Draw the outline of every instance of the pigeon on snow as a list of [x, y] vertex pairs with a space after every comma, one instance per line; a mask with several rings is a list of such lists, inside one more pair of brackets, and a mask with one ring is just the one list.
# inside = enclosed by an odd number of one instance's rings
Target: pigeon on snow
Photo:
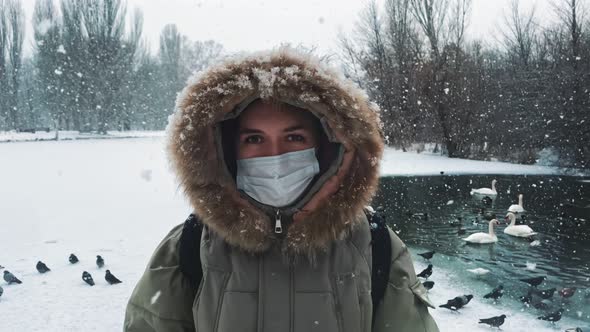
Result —
[[503, 314], [503, 315], [491, 317], [491, 318], [480, 319], [479, 322], [479, 324], [486, 324], [491, 326], [492, 327], [499, 327], [504, 324], [506, 316], [506, 315]]
[[435, 252], [436, 251], [427, 251], [429, 252], [419, 253], [418, 255], [423, 257], [424, 259], [429, 260], [434, 256]]
[[571, 297], [575, 294], [576, 290], [576, 287], [570, 287], [568, 288], [564, 288], [560, 290], [559, 291], [559, 295], [565, 298], [567, 298]]
[[536, 287], [542, 283], [546, 278], [545, 276], [539, 276], [541, 277], [536, 277], [524, 279], [521, 279], [519, 280], [527, 283], [534, 287]]
[[538, 319], [543, 320], [549, 321], [553, 323], [558, 321], [561, 320], [562, 314], [564, 310], [565, 309], [561, 308], [555, 312], [551, 313], [548, 314], [543, 316], [539, 316]]
[[10, 272], [7, 270], [5, 270], [3, 274], [3, 277], [5, 281], [9, 284], [15, 283], [20, 284], [23, 282], [19, 280], [19, 279]]
[[50, 271], [51, 271], [47, 266], [46, 264], [41, 261], [38, 261], [37, 265], [36, 263], [36, 268], [38, 272], [42, 274], [47, 272]]
[[549, 289], [543, 290], [539, 290], [538, 294], [539, 294], [540, 297], [544, 299], [548, 299], [552, 297], [553, 297], [554, 294], [556, 290], [556, 288], [551, 288]]
[[469, 303], [473, 297], [473, 295], [465, 295], [461, 296], [458, 296], [452, 299], [447, 301], [447, 303], [439, 306], [439, 307], [446, 308], [453, 311], [456, 311], [460, 309]]
[[75, 264], [79, 262], [79, 261], [76, 255], [72, 253], [69, 257], [69, 261], [71, 264]]
[[489, 293], [483, 296], [487, 299], [491, 298], [495, 300], [503, 296], [503, 287], [504, 286], [500, 285], [495, 288]]
[[104, 259], [99, 255], [97, 255], [96, 262], [96, 263], [98, 267], [98, 268], [102, 268], [104, 265]]
[[433, 265], [431, 264], [429, 264], [428, 267], [418, 274], [417, 277], [421, 277], [427, 279], [431, 276], [433, 271], [432, 272]]
[[424, 283], [423, 281], [423, 285], [427, 290], [431, 290], [434, 286], [435, 282], [433, 281], [425, 281]]
[[95, 285], [94, 281], [91, 275], [91, 274], [86, 271], [83, 271], [82, 278], [82, 280], [88, 284], [88, 285], [93, 286]]
[[110, 270], [106, 270], [105, 279], [109, 284], [114, 285], [112, 284], [117, 284], [122, 282], [111, 273]]

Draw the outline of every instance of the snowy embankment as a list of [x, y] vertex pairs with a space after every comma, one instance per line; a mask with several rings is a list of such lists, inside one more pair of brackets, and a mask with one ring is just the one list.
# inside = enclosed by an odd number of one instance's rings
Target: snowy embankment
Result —
[[[127, 300], [155, 247], [171, 227], [182, 222], [191, 211], [174, 181], [165, 158], [163, 137], [147, 137], [135, 139], [16, 143], [0, 144], [0, 230], [0, 264], [23, 280], [22, 285], [9, 285], [1, 281], [4, 293], [0, 299], [0, 331], [121, 331]], [[464, 161], [411, 153], [397, 153], [388, 149], [383, 174], [415, 174], [418, 169], [451, 172]], [[460, 315], [436, 309], [433, 313], [443, 331], [471, 331], [480, 328], [473, 320], [477, 317], [494, 316], [502, 311], [500, 306], [474, 301]], [[433, 275], [437, 283], [431, 295], [437, 305], [467, 290], [461, 280], [466, 277], [437, 267]], [[514, 313], [503, 328], [507, 331], [555, 331], [549, 324], [542, 324], [528, 314]], [[482, 163], [495, 171], [515, 172], [510, 164], [477, 162], [472, 168], [460, 170], [482, 173]], [[106, 268], [124, 282], [110, 287], [104, 279]], [[35, 265], [40, 259], [53, 270], [41, 276], [35, 269]], [[83, 270], [93, 274], [96, 286], [89, 287], [81, 279]], [[97, 254], [107, 262], [105, 268], [98, 269], [94, 262]], [[69, 264], [68, 256], [74, 252], [81, 261], [74, 265]], [[518, 166], [533, 172], [543, 172], [529, 166]], [[425, 265], [419, 261], [416, 269], [421, 270]]]
[[382, 176], [438, 175], [442, 172], [446, 175], [485, 174], [506, 174], [529, 175], [546, 175], [559, 174], [564, 170], [556, 167], [541, 166], [516, 164], [504, 162], [493, 162], [453, 158], [449, 158], [436, 154], [425, 152], [419, 154], [415, 152], [405, 152], [390, 148], [386, 148], [381, 167]]
[[108, 131], [107, 134], [85, 133], [81, 133], [77, 131], [60, 131], [56, 133], [55, 131], [38, 131], [34, 133], [9, 131], [8, 132], [0, 131], [0, 143], [9, 142], [47, 141], [64, 140], [100, 139], [127, 138], [152, 137], [159, 137], [164, 136], [165, 132], [163, 131]]

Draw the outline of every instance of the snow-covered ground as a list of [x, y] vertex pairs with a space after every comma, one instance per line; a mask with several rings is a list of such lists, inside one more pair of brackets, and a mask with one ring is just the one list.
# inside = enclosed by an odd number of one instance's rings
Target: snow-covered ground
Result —
[[[23, 285], [8, 285], [1, 281], [4, 293], [0, 299], [0, 331], [121, 331], [126, 302], [156, 245], [171, 227], [182, 222], [191, 210], [175, 184], [166, 162], [162, 136], [130, 139], [33, 142], [0, 144], [0, 264], [22, 279]], [[387, 150], [383, 174], [437, 174], [441, 170], [447, 173], [545, 173], [549, 169], [499, 163], [471, 162], [413, 153], [404, 153]], [[477, 324], [477, 319], [507, 312], [506, 308], [474, 299], [459, 315], [439, 309], [432, 311], [443, 331], [490, 330]], [[477, 283], [467, 283], [462, 279], [469, 277], [438, 267], [432, 277], [437, 283], [430, 296], [438, 306], [454, 296], [467, 292], [476, 292]], [[506, 331], [555, 331], [555, 327], [536, 320], [531, 314], [513, 311], [502, 328]], [[107, 267], [124, 283], [110, 287], [104, 279], [104, 271]], [[91, 272], [96, 282], [94, 288], [84, 284], [80, 277], [83, 271]], [[39, 259], [45, 262], [53, 271], [43, 275], [36, 272], [35, 265]], [[102, 255], [106, 262], [106, 268], [98, 269], [94, 263], [96, 255]], [[81, 259], [78, 264], [70, 265], [67, 257], [73, 252]], [[416, 270], [421, 270], [425, 264], [418, 260]]]
[[36, 141], [59, 140], [97, 139], [122, 138], [154, 137], [159, 137], [164, 136], [164, 131], [108, 131], [106, 135], [91, 133], [81, 133], [77, 131], [60, 131], [57, 133], [54, 131], [38, 131], [34, 133], [7, 131], [0, 131], [0, 142], [17, 142]]

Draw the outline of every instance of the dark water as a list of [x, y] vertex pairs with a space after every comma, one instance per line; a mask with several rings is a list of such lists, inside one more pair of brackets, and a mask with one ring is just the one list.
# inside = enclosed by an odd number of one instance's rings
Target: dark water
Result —
[[[380, 191], [374, 202], [373, 207], [381, 206], [389, 224], [398, 232], [400, 237], [411, 247], [434, 250], [441, 254], [451, 256], [463, 266], [446, 266], [464, 272], [469, 263], [494, 271], [494, 278], [487, 281], [492, 286], [502, 283], [506, 289], [505, 296], [516, 300], [528, 291], [528, 285], [517, 279], [545, 275], [548, 279], [539, 289], [551, 288], [578, 287], [577, 293], [565, 303], [583, 320], [590, 321], [590, 210], [579, 207], [590, 204], [590, 181], [581, 177], [553, 176], [464, 176], [401, 177], [386, 177], [381, 179]], [[533, 239], [540, 241], [538, 246], [530, 240], [508, 236], [502, 232], [506, 225], [504, 218], [510, 205], [518, 202], [517, 195], [524, 194], [524, 207], [527, 213], [517, 224], [527, 224], [539, 234]], [[492, 245], [466, 245], [462, 239], [472, 233], [489, 231], [487, 217], [496, 217], [501, 223], [495, 230], [500, 241]], [[491, 203], [473, 199], [470, 195], [471, 188], [491, 187], [492, 179], [497, 179], [498, 197]], [[460, 217], [466, 234], [458, 235], [459, 226], [450, 225], [457, 222]], [[527, 269], [527, 263], [536, 265], [535, 269]], [[566, 301], [555, 294], [555, 301]]]

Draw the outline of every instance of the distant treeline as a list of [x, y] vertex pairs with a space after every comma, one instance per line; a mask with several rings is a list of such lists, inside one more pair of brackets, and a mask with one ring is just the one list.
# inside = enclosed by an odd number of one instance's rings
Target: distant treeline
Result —
[[392, 145], [405, 148], [416, 142], [439, 142], [448, 156], [482, 159], [496, 158], [524, 163], [534, 163], [540, 151], [558, 153], [560, 164], [585, 168], [590, 167], [590, 39], [589, 2], [582, 0], [550, 0], [552, 13], [543, 13], [544, 20], [539, 19], [534, 9], [524, 12], [515, 0], [507, 8], [495, 35], [491, 35], [484, 41], [468, 41], [465, 37], [468, 27], [479, 22], [470, 22], [471, 0], [385, 0], [382, 7], [371, 1], [360, 16], [354, 32], [339, 36], [348, 75], [367, 89], [383, 110], [384, 131]]
[[23, 58], [22, 50], [26, 20], [20, 0], [0, 0], [0, 130], [31, 131], [42, 128], [104, 133], [108, 130], [163, 129], [174, 106], [176, 94], [180, 91], [189, 75], [206, 67], [208, 63], [222, 52], [222, 45], [212, 41], [191, 41], [181, 35], [174, 24], [165, 26], [161, 33], [157, 55], [150, 54], [149, 47], [142, 35], [143, 15], [139, 9], [128, 12], [125, 0], [36, 0], [32, 21], [34, 33], [34, 49], [31, 57]]
[[[556, 157], [560, 165], [586, 168], [590, 166], [590, 63], [589, 0], [550, 0], [554, 13], [544, 13], [545, 20], [538, 19], [534, 9], [524, 12], [514, 0], [506, 10], [498, 32], [482, 41], [465, 39], [467, 29], [478, 22], [470, 22], [471, 0], [385, 0], [378, 5], [371, 1], [360, 16], [354, 31], [339, 36], [341, 46], [340, 59], [348, 76], [365, 88], [382, 109], [383, 129], [389, 144], [406, 149], [417, 143], [433, 143], [451, 157], [506, 160], [522, 163], [535, 163], [540, 154]], [[162, 30], [157, 54], [152, 55], [142, 33], [143, 17], [139, 8], [128, 12], [125, 0], [36, 0], [32, 21], [35, 47], [31, 56], [23, 59], [22, 50], [26, 21], [20, 0], [0, 0], [0, 130], [27, 130], [42, 128], [104, 133], [108, 130], [163, 129], [174, 106], [175, 97], [190, 74], [203, 69], [222, 53], [222, 45], [213, 41], [189, 41], [172, 23]]]

